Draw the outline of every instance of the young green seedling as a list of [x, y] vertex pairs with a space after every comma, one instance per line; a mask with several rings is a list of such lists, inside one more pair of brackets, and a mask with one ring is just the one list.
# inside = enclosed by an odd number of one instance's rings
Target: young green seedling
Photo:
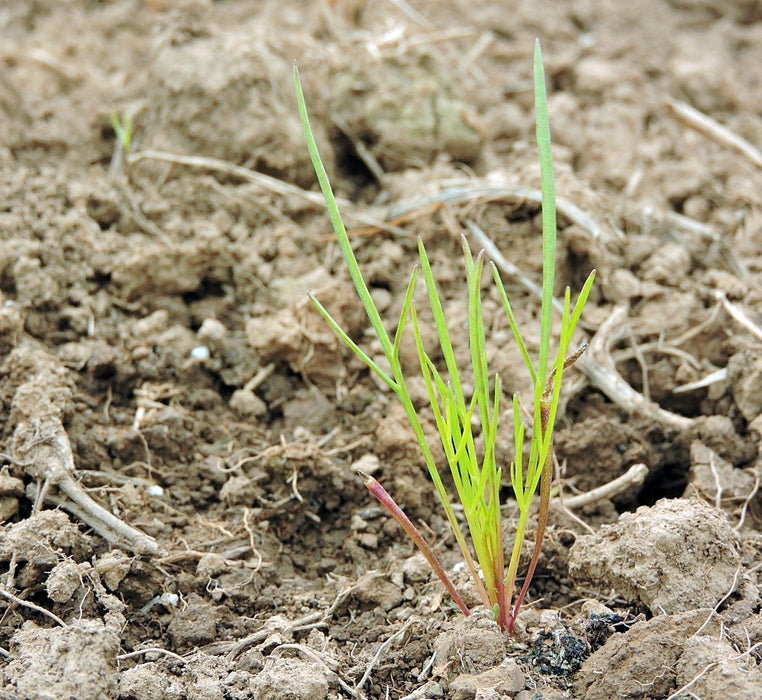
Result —
[[123, 174], [125, 160], [129, 155], [132, 144], [133, 132], [133, 125], [132, 120], [129, 114], [125, 112], [121, 120], [117, 112], [113, 111], [110, 116], [111, 125], [114, 131], [116, 137], [116, 141], [114, 150], [109, 168], [109, 174], [113, 176]]
[[[481, 302], [483, 253], [473, 257], [467, 242], [463, 237], [468, 305], [468, 323], [473, 395], [466, 395], [431, 267], [422, 240], [418, 242], [420, 268], [413, 269], [393, 337], [387, 332], [354, 255], [313, 136], [296, 67], [294, 81], [300, 115], [310, 155], [348, 271], [385, 356], [388, 369], [383, 368], [364, 351], [344, 331], [314, 296], [309, 296], [320, 313], [343, 342], [395, 393], [408, 419], [458, 545], [482, 603], [494, 611], [499, 625], [510, 634], [536, 567], [547, 523], [553, 461], [552, 434], [559, 402], [563, 371], [578, 358], [584, 348], [570, 355], [569, 346], [594, 280], [594, 272], [588, 277], [572, 309], [570, 290], [566, 289], [556, 358], [550, 359], [556, 239], [555, 198], [545, 84], [540, 45], [536, 41], [534, 63], [537, 138], [542, 179], [543, 275], [539, 354], [536, 366], [531, 358], [496, 267], [492, 266], [493, 277], [511, 329], [533, 382], [533, 416], [528, 463], [523, 465], [523, 446], [526, 429], [520, 417], [518, 396], [513, 396], [513, 417], [516, 454], [509, 473], [519, 512], [516, 535], [506, 573], [500, 505], [501, 468], [496, 463], [495, 447], [497, 438], [501, 390], [500, 376], [494, 375], [492, 390], [486, 359], [486, 344]], [[400, 345], [409, 319], [415, 341], [421, 372], [441, 442], [464, 515], [476, 558], [471, 553], [410, 395], [400, 361]], [[376, 479], [362, 474], [368, 489], [406, 530], [465, 615], [470, 612], [422, 535]], [[443, 372], [425, 351], [413, 297], [419, 270], [423, 279], [444, 365]], [[529, 520], [530, 506], [539, 486], [540, 502], [534, 551], [523, 586], [511, 610], [520, 552]], [[479, 430], [483, 446], [477, 449]]]
[[111, 125], [119, 143], [125, 154], [129, 153], [131, 147], [132, 135], [132, 120], [129, 114], [125, 113], [121, 120], [117, 112], [113, 111], [110, 116]]

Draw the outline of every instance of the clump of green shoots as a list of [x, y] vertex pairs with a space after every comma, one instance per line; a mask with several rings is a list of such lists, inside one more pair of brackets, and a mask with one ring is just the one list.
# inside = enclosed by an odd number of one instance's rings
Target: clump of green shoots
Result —
[[[469, 398], [464, 390], [437, 289], [423, 242], [418, 242], [420, 269], [433, 317], [446, 372], [437, 367], [424, 348], [413, 296], [419, 269], [412, 271], [394, 336], [387, 332], [357, 263], [314, 140], [296, 67], [293, 72], [299, 111], [311, 157], [349, 273], [390, 369], [383, 368], [354, 342], [313, 295], [312, 302], [338, 336], [396, 395], [406, 414], [463, 557], [485, 607], [493, 610], [499, 626], [510, 634], [537, 564], [547, 521], [553, 469], [553, 432], [564, 370], [576, 360], [584, 348], [570, 354], [571, 339], [591, 289], [594, 271], [587, 279], [573, 307], [568, 287], [565, 292], [556, 359], [550, 353], [556, 244], [555, 194], [543, 63], [538, 40], [535, 45], [534, 66], [536, 129], [542, 183], [543, 275], [539, 354], [536, 363], [530, 356], [496, 267], [492, 265], [493, 277], [509, 323], [533, 383], [533, 409], [528, 462], [524, 464], [523, 445], [527, 429], [521, 418], [518, 396], [513, 397], [513, 424], [516, 453], [510, 468], [510, 478], [519, 512], [517, 530], [507, 568], [504, 554], [500, 502], [502, 472], [495, 455], [501, 395], [500, 377], [496, 374], [490, 389], [480, 291], [484, 260], [483, 252], [474, 257], [464, 237], [463, 243], [468, 301], [468, 321], [473, 393]], [[476, 562], [463, 533], [409, 393], [399, 357], [403, 333], [409, 321], [414, 336], [422, 375], [447, 462], [468, 527]], [[470, 612], [424, 538], [377, 480], [363, 473], [366, 485], [412, 538], [465, 615]], [[530, 506], [539, 486], [540, 498], [535, 547], [522, 588], [513, 601], [519, 558], [530, 515]], [[478, 450], [475, 423], [481, 431], [483, 448]]]

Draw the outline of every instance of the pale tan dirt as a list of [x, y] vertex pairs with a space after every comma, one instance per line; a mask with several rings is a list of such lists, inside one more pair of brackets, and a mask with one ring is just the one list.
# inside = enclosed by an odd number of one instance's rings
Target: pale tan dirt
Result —
[[[762, 147], [762, 3], [752, 0], [702, 2], [354, 0], [331, 3], [296, 0], [18, 0], [0, 9], [0, 698], [238, 699], [335, 698], [749, 698], [761, 696], [759, 437], [762, 433], [762, 159], [688, 126], [669, 101], [690, 105], [754, 146]], [[333, 335], [305, 298], [311, 289], [373, 358], [381, 355], [340, 259], [323, 206], [304, 195], [316, 187], [296, 112], [290, 69], [298, 62], [317, 138], [376, 302], [393, 331], [421, 236], [428, 250], [460, 361], [468, 361], [460, 238], [474, 222], [531, 281], [541, 278], [540, 217], [531, 89], [531, 55], [536, 35], [544, 45], [560, 207], [557, 292], [579, 288], [592, 267], [599, 272], [578, 340], [594, 340], [583, 365], [569, 373], [556, 441], [566, 508], [555, 502], [543, 553], [513, 640], [503, 637], [485, 610], [464, 619], [396, 524], [373, 501], [353, 467], [373, 473], [431, 538], [448, 571], [459, 558], [405, 419], [391, 395]], [[529, 383], [494, 289], [485, 278], [484, 307], [490, 367], [501, 374], [505, 410], [514, 391], [527, 403]], [[538, 301], [515, 277], [503, 277], [532, 352], [536, 352]], [[580, 507], [570, 499], [610, 482], [639, 462], [648, 468], [645, 482]], [[110, 114], [130, 115], [135, 130], [130, 154], [120, 153]], [[509, 413], [497, 445], [501, 465], [514, 457]], [[504, 485], [506, 547], [516, 528], [509, 482]], [[477, 600], [462, 571], [453, 576], [469, 605]], [[415, 370], [415, 350], [407, 337], [401, 351], [406, 369]], [[96, 505], [131, 527], [114, 531]], [[522, 553], [522, 572], [531, 554], [533, 529]], [[413, 382], [415, 401], [423, 406], [426, 388]]]

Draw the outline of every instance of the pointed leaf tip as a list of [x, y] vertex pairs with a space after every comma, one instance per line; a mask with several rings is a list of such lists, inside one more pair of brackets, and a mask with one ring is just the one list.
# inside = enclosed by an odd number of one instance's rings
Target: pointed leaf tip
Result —
[[357, 468], [356, 471], [363, 480], [366, 487], [370, 486], [375, 480], [374, 478], [362, 470]]

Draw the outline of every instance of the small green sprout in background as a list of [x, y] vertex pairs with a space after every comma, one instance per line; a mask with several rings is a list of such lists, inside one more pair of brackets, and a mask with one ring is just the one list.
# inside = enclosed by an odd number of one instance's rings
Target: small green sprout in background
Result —
[[123, 171], [125, 157], [129, 155], [132, 143], [133, 131], [133, 123], [130, 115], [125, 112], [121, 118], [116, 111], [112, 111], [110, 117], [110, 122], [116, 136], [116, 144], [109, 168], [109, 174], [114, 175]]
[[[556, 220], [553, 170], [544, 72], [539, 41], [535, 42], [534, 75], [537, 138], [542, 184], [543, 274], [539, 356], [536, 365], [529, 354], [496, 267], [492, 265], [493, 277], [512, 331], [533, 382], [533, 415], [528, 463], [524, 464], [523, 449], [526, 428], [520, 417], [518, 397], [514, 395], [512, 404], [516, 454], [509, 473], [519, 512], [517, 530], [506, 572], [499, 496], [502, 473], [495, 454], [501, 393], [500, 378], [496, 373], [491, 391], [480, 292], [484, 258], [483, 252], [474, 257], [464, 236], [463, 242], [468, 300], [468, 320], [473, 396], [466, 396], [447, 328], [440, 298], [423, 243], [419, 240], [420, 269], [433, 317], [446, 372], [441, 372], [424, 349], [413, 295], [419, 269], [413, 269], [393, 338], [387, 332], [354, 255], [312, 133], [296, 66], [294, 80], [300, 115], [310, 155], [348, 271], [390, 368], [382, 368], [348, 336], [315, 297], [309, 296], [319, 312], [344, 343], [395, 393], [407, 416], [461, 552], [484, 606], [494, 611], [499, 626], [510, 634], [537, 564], [547, 521], [554, 459], [552, 438], [564, 369], [574, 363], [584, 349], [568, 354], [573, 334], [593, 284], [594, 271], [589, 275], [573, 308], [570, 290], [566, 289], [556, 359], [550, 354], [556, 245]], [[403, 332], [409, 319], [414, 336], [422, 375], [443, 448], [468, 527], [476, 562], [459, 524], [405, 382], [399, 355]], [[468, 609], [424, 538], [377, 480], [362, 473], [369, 491], [381, 502], [412, 538], [466, 616]], [[520, 551], [525, 536], [532, 501], [539, 487], [540, 499], [535, 546], [523, 587], [513, 603]], [[484, 447], [478, 452], [475, 421], [480, 428]]]
[[130, 115], [126, 113], [120, 118], [116, 111], [112, 111], [110, 117], [111, 124], [120, 145], [125, 153], [129, 153], [131, 145], [132, 135], [132, 121]]

